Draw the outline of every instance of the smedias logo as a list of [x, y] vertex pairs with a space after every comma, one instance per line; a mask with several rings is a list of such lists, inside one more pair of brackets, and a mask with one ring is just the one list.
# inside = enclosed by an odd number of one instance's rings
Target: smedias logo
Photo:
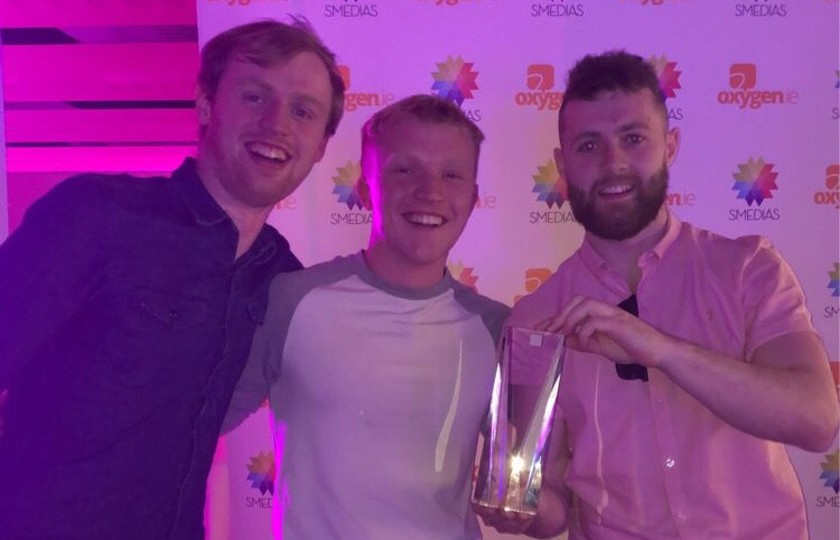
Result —
[[743, 1], [735, 3], [735, 17], [773, 17], [771, 16], [783, 17], [787, 16], [787, 7], [786, 3], [772, 2], [768, 0], [753, 0], [749, 1]]
[[[537, 166], [537, 171], [532, 176], [533, 184], [532, 193], [536, 193], [536, 200], [545, 203], [549, 211], [530, 211], [529, 223], [559, 223], [576, 222], [570, 209], [563, 210], [563, 205], [568, 197], [566, 181], [559, 172], [553, 159], [549, 159], [544, 165]], [[556, 210], [551, 209], [556, 206]]]
[[584, 17], [584, 4], [581, 2], [575, 2], [572, 0], [543, 0], [542, 2], [530, 2], [530, 13], [532, 17]]
[[351, 113], [360, 107], [384, 107], [395, 101], [395, 97], [392, 93], [388, 92], [370, 93], [350, 92], [351, 82], [351, 71], [349, 66], [343, 65], [338, 65], [337, 68], [345, 85], [346, 93], [345, 91], [344, 110]]
[[452, 277], [464, 285], [476, 291], [477, 291], [477, 285], [478, 277], [473, 274], [474, 268], [465, 266], [460, 260], [456, 262], [449, 262], [447, 265], [447, 269]]
[[371, 213], [365, 209], [364, 204], [358, 192], [357, 183], [362, 171], [359, 162], [348, 160], [344, 166], [339, 166], [332, 178], [334, 185], [332, 193], [337, 196], [336, 202], [346, 206], [349, 212], [334, 212], [330, 214], [330, 224], [335, 225], [362, 225], [371, 223]]
[[766, 163], [762, 157], [755, 158], [751, 157], [746, 162], [739, 164], [738, 169], [733, 175], [735, 182], [731, 189], [737, 192], [736, 198], [746, 201], [748, 208], [755, 204], [756, 208], [749, 208], [745, 210], [730, 209], [730, 221], [741, 220], [749, 221], [766, 220], [778, 220], [780, 217], [778, 208], [758, 208], [767, 199], [773, 198], [773, 192], [778, 189], [776, 182], [778, 175], [775, 171], [773, 163]]
[[824, 455], [825, 460], [820, 463], [821, 473], [818, 477], [823, 481], [823, 485], [827, 490], [829, 495], [817, 495], [815, 505], [818, 508], [824, 508], [835, 509], [840, 507], [840, 470], [838, 471], [840, 463], [840, 450], [833, 453]]
[[726, 105], [735, 105], [742, 109], [748, 108], [757, 109], [765, 105], [778, 105], [797, 104], [799, 97], [798, 92], [794, 90], [768, 90], [756, 89], [758, 77], [756, 65], [749, 63], [738, 63], [730, 65], [729, 80], [730, 89], [720, 91], [717, 96], [718, 103]]
[[[827, 288], [829, 290], [828, 294], [829, 298], [834, 299], [840, 297], [840, 263], [834, 263], [832, 268], [827, 272], [829, 278]], [[831, 303], [824, 306], [824, 319], [831, 319], [840, 315], [840, 306], [838, 306], [836, 301], [832, 301]]]
[[445, 62], [436, 63], [438, 70], [432, 73], [434, 81], [431, 88], [434, 94], [445, 99], [452, 101], [461, 106], [465, 99], [470, 99], [474, 98], [472, 91], [479, 89], [476, 81], [478, 74], [473, 68], [473, 63], [464, 61], [460, 56], [453, 58], [449, 56]]
[[559, 109], [563, 98], [563, 93], [558, 91], [553, 90], [555, 82], [555, 71], [553, 66], [549, 64], [530, 64], [526, 70], [526, 80], [527, 92], [517, 92], [514, 97], [514, 101], [517, 105], [522, 106], [535, 107], [539, 110], [546, 110], [555, 111]]
[[276, 470], [274, 456], [273, 452], [260, 452], [255, 456], [251, 457], [247, 469], [248, 471], [247, 480], [251, 482], [251, 487], [260, 491], [261, 495], [270, 494], [274, 495], [274, 482]]
[[759, 207], [765, 199], [773, 198], [773, 191], [778, 189], [776, 182], [778, 174], [773, 171], [774, 165], [769, 163], [765, 163], [762, 157], [754, 159], [750, 157], [747, 162], [738, 165], [738, 171], [732, 175], [736, 181], [731, 190], [738, 191], [737, 198], [746, 200], [748, 206], [754, 203]]
[[653, 66], [658, 78], [660, 88], [666, 98], [671, 98], [676, 97], [676, 90], [681, 88], [679, 79], [682, 72], [676, 69], [677, 64], [664, 56], [659, 57], [653, 56], [647, 60]]
[[825, 454], [825, 461], [821, 463], [822, 473], [819, 477], [824, 480], [824, 486], [833, 489], [835, 493], [840, 493], [840, 449], [831, 454]]
[[366, 2], [358, 0], [332, 0], [325, 4], [324, 9], [324, 16], [329, 18], [332, 17], [344, 17], [348, 18], [363, 17], [379, 17], [379, 9], [377, 4], [373, 2]]
[[[653, 67], [657, 75], [661, 91], [667, 100], [676, 97], [677, 90], [682, 88], [680, 82], [680, 77], [682, 72], [677, 69], [677, 63], [668, 59], [665, 55], [659, 57], [655, 56], [650, 57], [648, 61]], [[682, 120], [684, 116], [683, 108], [667, 107], [666, 106], [669, 120]]]
[[831, 164], [826, 167], [825, 176], [825, 190], [816, 192], [813, 198], [814, 202], [819, 205], [829, 205], [840, 209], [840, 164]]

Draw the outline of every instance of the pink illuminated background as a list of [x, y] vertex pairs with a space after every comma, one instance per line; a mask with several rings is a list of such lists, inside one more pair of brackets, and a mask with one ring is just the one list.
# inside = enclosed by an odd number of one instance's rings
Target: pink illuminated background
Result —
[[139, 2], [112, 0], [1, 0], [0, 5], [0, 38], [2, 42], [9, 233], [18, 225], [27, 206], [64, 177], [83, 171], [126, 172], [142, 175], [171, 171], [194, 147], [196, 136], [193, 104], [198, 55], [195, 0], [146, 0]]

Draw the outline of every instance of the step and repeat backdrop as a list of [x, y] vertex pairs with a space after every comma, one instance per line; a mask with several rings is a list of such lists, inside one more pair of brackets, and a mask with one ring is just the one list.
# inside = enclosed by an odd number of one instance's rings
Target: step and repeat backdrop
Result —
[[[840, 182], [838, 122], [839, 118], [838, 1], [612, 0], [207, 0], [198, 2], [199, 43], [233, 25], [259, 18], [303, 14], [337, 55], [348, 84], [346, 115], [324, 158], [301, 188], [279, 206], [270, 221], [286, 235], [306, 265], [365, 246], [371, 217], [353, 194], [359, 171], [360, 126], [375, 110], [412, 93], [435, 93], [453, 98], [486, 134], [479, 167], [480, 198], [467, 229], [450, 256], [449, 270], [461, 281], [490, 296], [510, 304], [539, 285], [581, 242], [582, 232], [561, 192], [551, 152], [557, 144], [556, 119], [569, 67], [584, 54], [621, 47], [651, 59], [666, 94], [670, 122], [682, 130], [682, 148], [672, 171], [668, 202], [681, 218], [729, 236], [764, 234], [790, 259], [806, 292], [815, 323], [828, 347], [837, 379], [839, 274], [838, 217]], [[222, 441], [209, 493], [208, 530], [219, 538], [271, 538], [271, 512], [282, 512], [282, 488], [274, 483], [275, 463], [267, 411], [265, 407]], [[806, 495], [813, 539], [838, 538], [838, 453], [836, 444], [827, 454], [813, 454], [790, 449]], [[673, 301], [680, 302], [681, 291], [673, 290]], [[503, 537], [487, 530], [486, 538]]]
[[[728, 236], [759, 234], [769, 237], [793, 265], [805, 291], [816, 326], [828, 349], [837, 386], [840, 307], [840, 56], [838, 41], [838, 0], [246, 0], [151, 1], [143, 6], [107, 1], [100, 3], [63, 2], [68, 8], [49, 20], [48, 1], [31, 10], [21, 2], [4, 2], [2, 70], [5, 74], [5, 145], [0, 145], [0, 180], [7, 165], [9, 182], [0, 182], [0, 240], [17, 225], [27, 205], [67, 173], [90, 169], [150, 173], [168, 171], [194, 149], [195, 126], [191, 100], [197, 48], [218, 32], [252, 20], [304, 15], [337, 56], [348, 88], [345, 117], [323, 160], [295, 194], [278, 204], [269, 221], [285, 235], [306, 265], [358, 250], [366, 244], [371, 219], [353, 190], [359, 171], [360, 127], [373, 112], [409, 93], [434, 93], [452, 98], [486, 133], [479, 168], [480, 197], [467, 229], [451, 254], [449, 268], [455, 277], [484, 294], [510, 304], [536, 288], [579, 244], [583, 235], [564, 197], [551, 153], [557, 144], [556, 119], [568, 69], [584, 54], [622, 48], [650, 59], [659, 74], [671, 124], [682, 130], [682, 148], [672, 169], [668, 203], [681, 218]], [[221, 440], [208, 486], [207, 531], [210, 539], [257, 540], [272, 538], [272, 513], [283, 512], [282, 486], [275, 485], [275, 455], [266, 407]], [[840, 538], [837, 441], [827, 453], [813, 454], [790, 448], [806, 497], [812, 536], [816, 540]], [[74, 75], [75, 50], [95, 51], [98, 42], [120, 50], [100, 60], [105, 67], [169, 65], [156, 83], [139, 85], [129, 77], [115, 77], [96, 85]], [[77, 32], [113, 4], [124, 19], [94, 23], [111, 27], [144, 24], [143, 44], [121, 32]], [[56, 42], [55, 34], [31, 31], [25, 41], [13, 27], [37, 28], [69, 26], [75, 48]], [[21, 66], [32, 66], [38, 77], [16, 78]], [[93, 60], [79, 60], [89, 74]], [[64, 106], [86, 99], [87, 107]], [[674, 289], [673, 302], [680, 302], [682, 292]], [[505, 537], [486, 530], [486, 539]]]

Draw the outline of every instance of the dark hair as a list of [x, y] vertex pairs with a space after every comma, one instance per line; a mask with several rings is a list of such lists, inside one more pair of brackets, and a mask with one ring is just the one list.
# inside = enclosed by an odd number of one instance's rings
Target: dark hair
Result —
[[343, 114], [345, 85], [336, 65], [335, 55], [323, 44], [306, 20], [301, 18], [293, 18], [292, 23], [288, 24], [273, 20], [267, 20], [250, 23], [234, 27], [217, 35], [206, 43], [201, 52], [201, 64], [198, 76], [198, 84], [211, 103], [215, 96], [221, 77], [229, 62], [235, 58], [246, 60], [262, 67], [267, 67], [276, 62], [286, 60], [302, 52], [313, 52], [323, 61], [329, 75], [332, 92], [332, 101], [326, 128], [326, 135], [334, 135]]
[[648, 88], [651, 92], [654, 100], [660, 109], [667, 123], [667, 109], [665, 105], [665, 96], [661, 89], [658, 77], [652, 64], [637, 55], [621, 50], [616, 50], [597, 55], [588, 55], [577, 62], [569, 72], [563, 99], [558, 116], [559, 127], [562, 132], [562, 119], [567, 103], [577, 100], [590, 101], [595, 100], [601, 92], [620, 91], [626, 93], [632, 93]]
[[411, 116], [418, 120], [434, 123], [445, 124], [463, 128], [467, 131], [475, 146], [477, 161], [481, 144], [485, 137], [479, 127], [453, 102], [433, 95], [425, 94], [417, 94], [399, 100], [378, 111], [366, 121], [362, 128], [362, 165], [363, 169], [367, 148], [374, 146], [384, 127], [398, 118], [404, 116]]

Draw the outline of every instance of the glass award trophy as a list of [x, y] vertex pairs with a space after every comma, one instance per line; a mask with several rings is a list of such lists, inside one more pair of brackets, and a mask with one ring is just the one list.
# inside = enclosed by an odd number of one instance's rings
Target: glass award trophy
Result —
[[562, 369], [565, 338], [560, 334], [546, 333], [524, 328], [507, 327], [497, 350], [498, 361], [488, 417], [488, 425], [484, 434], [475, 486], [472, 499], [474, 504], [528, 517], [536, 514], [538, 497], [542, 481], [543, 466]]

